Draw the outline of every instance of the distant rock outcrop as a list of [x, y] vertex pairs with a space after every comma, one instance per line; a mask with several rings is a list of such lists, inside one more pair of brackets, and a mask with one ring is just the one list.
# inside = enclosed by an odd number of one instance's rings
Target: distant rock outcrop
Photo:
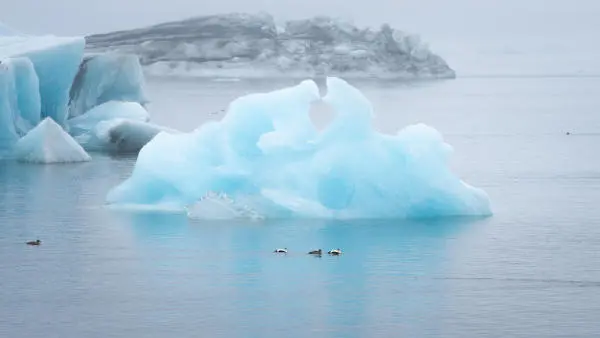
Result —
[[146, 71], [152, 74], [161, 74], [227, 77], [300, 77], [324, 75], [357, 78], [391, 78], [408, 79], [431, 78], [455, 78], [455, 73], [440, 56], [433, 53], [414, 35], [409, 35], [384, 24], [379, 30], [363, 29], [326, 17], [289, 21], [279, 28], [270, 15], [228, 14], [197, 17], [182, 21], [165, 23], [145, 28], [95, 35], [86, 37], [88, 51], [114, 51], [137, 54]]

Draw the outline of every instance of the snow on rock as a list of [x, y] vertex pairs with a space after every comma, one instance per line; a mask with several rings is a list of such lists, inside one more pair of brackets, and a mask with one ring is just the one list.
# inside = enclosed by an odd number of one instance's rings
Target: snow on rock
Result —
[[121, 52], [138, 54], [149, 75], [166, 75], [220, 77], [309, 77], [321, 75], [363, 78], [415, 79], [420, 78], [455, 78], [455, 73], [440, 56], [433, 53], [417, 36], [404, 33], [384, 24], [379, 30], [361, 28], [323, 16], [310, 19], [288, 21], [281, 27], [276, 26], [273, 18], [266, 14], [251, 15], [234, 13], [234, 14], [204, 16], [181, 21], [165, 23], [145, 28], [88, 36], [88, 48], [93, 51], [117, 50]]
[[44, 164], [55, 163], [78, 162], [88, 161], [92, 159], [79, 144], [59, 125], [51, 118], [47, 117], [23, 137], [17, 141], [14, 150], [15, 157], [20, 161]]
[[492, 214], [487, 193], [462, 181], [450, 170], [448, 162], [453, 150], [435, 129], [422, 124], [407, 126], [394, 135], [383, 134], [374, 129], [372, 124], [373, 110], [370, 101], [358, 90], [340, 78], [327, 78], [327, 95], [321, 99], [337, 112], [334, 120], [322, 131], [316, 131], [308, 116], [311, 104], [321, 98], [315, 82], [307, 80], [296, 86], [268, 93], [244, 96], [231, 103], [223, 120], [206, 123], [193, 132], [173, 134], [161, 132], [140, 150], [132, 175], [110, 191], [106, 199], [110, 204], [170, 206], [188, 207], [193, 217], [238, 217], [249, 214], [269, 218], [415, 218], [453, 216], [486, 216]]

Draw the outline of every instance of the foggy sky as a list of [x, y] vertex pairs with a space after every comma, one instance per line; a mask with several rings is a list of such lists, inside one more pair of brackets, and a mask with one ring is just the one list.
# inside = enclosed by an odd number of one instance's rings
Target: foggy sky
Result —
[[221, 0], [217, 1], [199, 0], [0, 0], [0, 21], [22, 32], [34, 34], [78, 35], [133, 28], [200, 15], [231, 12], [252, 12], [265, 11], [282, 20], [307, 17], [322, 14], [335, 16], [362, 25], [378, 26], [386, 21], [397, 28], [435, 39], [460, 35], [464, 36], [481, 34], [538, 36], [567, 33], [592, 35], [599, 31], [597, 22], [600, 15], [600, 0], [369, 0]]
[[234, 12], [256, 13], [262, 11], [270, 13], [279, 21], [311, 17], [317, 15], [329, 15], [363, 26], [379, 27], [383, 23], [389, 23], [395, 28], [420, 35], [433, 51], [440, 54], [461, 74], [477, 74], [538, 72], [537, 68], [549, 69], [546, 73], [561, 73], [584, 72], [600, 74], [600, 0], [301, 0], [47, 0], [0, 0], [0, 22], [22, 32], [32, 34], [83, 35], [136, 28], [172, 20], [178, 20], [201, 15]]

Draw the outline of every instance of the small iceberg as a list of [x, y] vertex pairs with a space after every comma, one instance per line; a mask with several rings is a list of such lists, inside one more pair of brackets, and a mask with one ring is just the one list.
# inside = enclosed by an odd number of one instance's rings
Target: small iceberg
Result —
[[85, 148], [91, 151], [98, 151], [123, 154], [130, 153], [137, 153], [160, 132], [178, 133], [178, 131], [154, 124], [140, 121], [118, 118], [98, 123], [90, 133], [81, 137], [76, 138]]
[[101, 122], [119, 118], [120, 119], [125, 119], [146, 122], [150, 120], [149, 115], [145, 108], [136, 102], [109, 101], [93, 108], [86, 112], [85, 114], [69, 119], [68, 122], [70, 133], [75, 136], [87, 133], [95, 127]]
[[71, 119], [67, 122], [72, 136], [88, 151], [98, 151], [116, 153], [133, 153], [138, 151], [161, 131], [176, 133], [177, 131], [157, 125], [149, 123], [150, 118], [148, 113], [140, 103], [134, 102], [109, 101], [93, 108], [84, 114]]
[[47, 117], [18, 141], [15, 146], [15, 156], [18, 161], [44, 164], [55, 163], [61, 163], [91, 161], [91, 158], [81, 146], [51, 118]]

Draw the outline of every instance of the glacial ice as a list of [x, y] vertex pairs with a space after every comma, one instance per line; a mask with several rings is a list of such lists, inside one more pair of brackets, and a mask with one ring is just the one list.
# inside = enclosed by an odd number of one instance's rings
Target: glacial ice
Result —
[[0, 152], [5, 153], [13, 146], [20, 136], [24, 134], [39, 122], [41, 105], [40, 107], [39, 82], [32, 63], [27, 58], [19, 57], [21, 58], [7, 59], [0, 62]]
[[133, 102], [109, 101], [94, 107], [82, 115], [69, 119], [68, 122], [70, 132], [74, 135], [79, 135], [88, 132], [101, 122], [117, 118], [134, 120], [138, 121], [147, 122], [150, 118], [148, 113], [139, 103]]
[[25, 57], [30, 60], [33, 65], [39, 81], [39, 92], [41, 100], [41, 117], [51, 117], [62, 126], [67, 118], [67, 106], [70, 87], [82, 61], [85, 42], [83, 37], [67, 38], [48, 36], [6, 36], [0, 37], [0, 61], [20, 57]]
[[0, 157], [10, 156], [17, 141], [40, 123], [47, 116], [60, 125], [87, 148], [94, 150], [128, 152], [138, 150], [159, 132], [168, 129], [147, 123], [150, 118], [143, 106], [147, 102], [143, 72], [137, 56], [112, 53], [83, 56], [85, 41], [83, 37], [63, 38], [48, 36], [28, 36], [22, 34], [0, 25]]
[[113, 120], [103, 121], [96, 125], [89, 134], [77, 136], [77, 141], [84, 146], [84, 148], [90, 151], [99, 151], [113, 153], [134, 153], [138, 152], [160, 132], [178, 133], [179, 132], [159, 125], [150, 123], [126, 119], [111, 119]]
[[25, 162], [40, 163], [46, 164], [53, 163], [80, 162], [89, 161], [91, 158], [79, 144], [59, 125], [51, 118], [47, 117], [23, 137], [18, 140], [14, 148], [14, 154], [17, 160]]
[[67, 103], [69, 89], [83, 55], [84, 38], [61, 38], [50, 36], [26, 36], [3, 27], [0, 36], [0, 155], [6, 155], [11, 151], [18, 139], [38, 124], [43, 117], [50, 117], [63, 126], [67, 116]]
[[79, 116], [99, 105], [109, 101], [124, 101], [135, 102], [145, 105], [148, 101], [145, 91], [145, 84], [143, 72], [137, 56], [129, 54], [108, 53], [104, 54], [86, 56], [80, 67], [70, 91], [69, 114], [71, 118]]
[[68, 120], [69, 131], [81, 145], [88, 151], [100, 151], [118, 153], [129, 153], [138, 151], [155, 136], [161, 131], [176, 132], [167, 128], [149, 123], [149, 114], [138, 102], [108, 101], [93, 108], [84, 114]]
[[373, 109], [367, 98], [358, 90], [339, 78], [327, 78], [327, 94], [322, 100], [335, 110], [337, 116], [323, 131], [317, 131], [308, 117], [311, 104], [321, 99], [315, 82], [305, 81], [296, 86], [268, 93], [247, 95], [232, 102], [224, 119], [207, 123], [190, 133], [173, 134], [161, 132], [142, 148], [131, 176], [108, 193], [107, 202], [113, 205], [144, 205], [188, 207], [193, 217], [244, 217], [251, 214], [253, 218], [414, 218], [468, 215], [486, 216], [491, 214], [490, 200], [485, 192], [462, 181], [449, 170], [448, 162], [452, 149], [435, 129], [422, 124], [407, 126], [394, 135], [381, 134], [372, 127]]
[[16, 108], [18, 113], [17, 117], [25, 121], [28, 126], [19, 126], [20, 123], [16, 123], [20, 133], [23, 134], [32, 127], [36, 125], [40, 122], [41, 106], [41, 98], [39, 90], [39, 79], [35, 71], [34, 66], [29, 59], [22, 57], [8, 60], [9, 66], [12, 66], [14, 85], [16, 100]]

